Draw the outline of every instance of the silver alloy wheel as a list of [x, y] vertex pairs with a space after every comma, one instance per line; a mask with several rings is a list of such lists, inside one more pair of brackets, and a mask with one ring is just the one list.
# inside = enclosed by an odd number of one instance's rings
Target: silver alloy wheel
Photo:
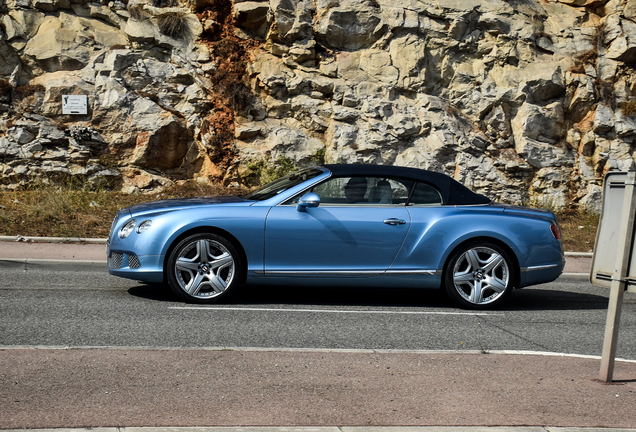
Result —
[[453, 282], [456, 292], [469, 303], [476, 305], [484, 305], [494, 302], [505, 294], [510, 278], [510, 271], [505, 258], [497, 251], [488, 247], [474, 247], [466, 251], [457, 259], [453, 271]]
[[181, 248], [174, 264], [175, 278], [181, 289], [188, 294], [199, 299], [208, 299], [216, 297], [224, 293], [231, 284], [235, 276], [235, 262], [231, 252], [222, 244], [212, 239], [198, 238]]

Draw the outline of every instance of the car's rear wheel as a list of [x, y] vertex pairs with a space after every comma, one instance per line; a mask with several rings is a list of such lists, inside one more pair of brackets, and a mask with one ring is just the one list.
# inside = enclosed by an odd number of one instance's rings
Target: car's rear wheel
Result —
[[242, 267], [240, 256], [235, 247], [228, 240], [221, 236], [209, 233], [203, 233], [190, 236], [182, 240], [173, 250], [169, 257], [167, 268], [168, 281], [171, 288], [177, 295], [189, 302], [210, 303], [218, 301], [229, 294], [237, 284]]
[[512, 260], [507, 252], [498, 245], [488, 242], [476, 242], [465, 245], [454, 252], [445, 270], [444, 282], [446, 291], [451, 299], [461, 307], [472, 309], [484, 309], [496, 307], [510, 294], [515, 280], [516, 270]]

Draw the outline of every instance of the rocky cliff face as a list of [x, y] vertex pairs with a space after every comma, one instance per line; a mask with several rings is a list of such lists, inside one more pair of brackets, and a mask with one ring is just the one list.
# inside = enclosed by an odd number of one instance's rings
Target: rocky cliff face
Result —
[[[153, 190], [182, 177], [236, 184], [253, 181], [265, 172], [321, 162], [376, 163], [419, 167], [447, 173], [471, 188], [500, 201], [562, 208], [571, 205], [599, 211], [602, 176], [609, 170], [633, 170], [636, 133], [636, 2], [629, 0], [339, 0], [284, 0], [252, 1], [194, 0], [176, 5], [169, 0], [136, 0], [93, 3], [82, 0], [0, 0], [0, 183], [5, 187], [68, 176], [94, 183], [107, 183], [131, 192]], [[88, 95], [87, 115], [62, 114], [62, 95]]]

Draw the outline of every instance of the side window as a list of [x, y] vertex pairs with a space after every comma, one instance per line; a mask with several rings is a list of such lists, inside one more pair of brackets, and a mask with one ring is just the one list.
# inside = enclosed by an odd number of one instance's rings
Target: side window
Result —
[[393, 202], [395, 204], [404, 204], [407, 200], [410, 191], [413, 184], [413, 182], [409, 180], [398, 180], [400, 179], [393, 180], [389, 179], [388, 181], [390, 182], [392, 190]]
[[318, 185], [312, 191], [319, 195], [321, 200], [321, 204], [362, 204], [367, 202], [369, 184], [369, 180], [365, 177], [343, 177], [330, 179], [325, 182]]
[[418, 182], [415, 186], [410, 200], [408, 205], [439, 205], [443, 204], [441, 195], [437, 189], [430, 185], [426, 183], [422, 183]]
[[[412, 181], [380, 177], [340, 177], [338, 178], [332, 178], [314, 187], [311, 191], [319, 195], [321, 200], [321, 205], [384, 205], [405, 204], [409, 191], [412, 185]], [[283, 203], [287, 205], [295, 204], [305, 192]]]

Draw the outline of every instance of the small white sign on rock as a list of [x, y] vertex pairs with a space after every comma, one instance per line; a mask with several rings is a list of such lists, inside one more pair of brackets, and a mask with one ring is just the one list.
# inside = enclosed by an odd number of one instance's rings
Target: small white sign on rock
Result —
[[87, 95], [62, 95], [62, 104], [63, 114], [76, 114], [83, 115], [87, 114]]

